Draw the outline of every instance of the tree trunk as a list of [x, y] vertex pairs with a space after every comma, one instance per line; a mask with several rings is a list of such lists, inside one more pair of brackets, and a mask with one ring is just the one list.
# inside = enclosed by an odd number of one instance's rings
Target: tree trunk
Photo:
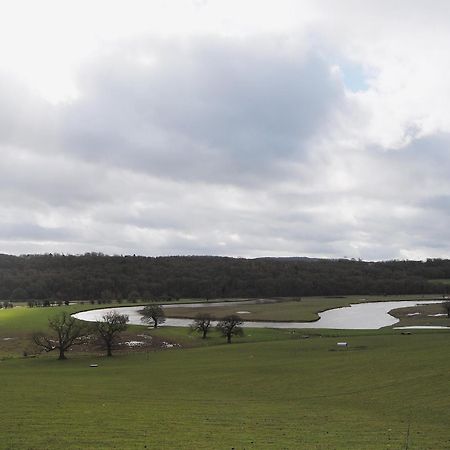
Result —
[[203, 332], [203, 339], [205, 339], [207, 334], [207, 329], [204, 329]]
[[231, 334], [227, 334], [227, 343], [230, 344], [231, 342]]
[[107, 343], [107, 356], [110, 357], [112, 356], [111, 345], [110, 343]]
[[62, 360], [68, 359], [65, 357], [64, 350], [65, 349], [60, 348], [59, 351], [59, 358], [57, 359]]

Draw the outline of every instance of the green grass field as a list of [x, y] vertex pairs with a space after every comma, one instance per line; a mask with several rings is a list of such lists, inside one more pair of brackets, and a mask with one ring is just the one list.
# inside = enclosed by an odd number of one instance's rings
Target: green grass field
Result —
[[[205, 341], [181, 328], [162, 329], [147, 333], [181, 343], [185, 348], [160, 351], [120, 352], [110, 359], [98, 354], [69, 353], [67, 361], [56, 361], [56, 355], [22, 358], [18, 351], [0, 360], [1, 399], [0, 408], [0, 449], [327, 449], [450, 449], [450, 333], [446, 331], [418, 331], [408, 336], [391, 329], [375, 331], [297, 330], [294, 334], [288, 330], [248, 329], [244, 338], [235, 338], [230, 346], [216, 334]], [[17, 332], [25, 337], [32, 329], [45, 328], [48, 314], [57, 312], [58, 308], [0, 310], [0, 336]], [[348, 349], [339, 349], [335, 343], [345, 340], [349, 343]], [[132, 327], [137, 332], [143, 333], [144, 327]], [[98, 368], [89, 368], [90, 363], [100, 364]]]
[[[448, 333], [428, 333], [408, 336], [396, 335], [351, 335], [344, 338], [351, 344], [348, 350], [336, 350], [337, 337], [317, 337], [237, 344], [116, 356], [112, 358], [78, 356], [64, 362], [48, 357], [29, 359], [12, 359], [0, 362], [2, 393], [0, 429], [0, 447], [7, 449], [88, 449], [92, 448], [241, 449], [260, 448], [283, 449], [446, 449], [450, 447], [449, 413], [450, 401], [448, 394], [450, 366]], [[88, 366], [93, 362], [100, 364], [94, 369]]]

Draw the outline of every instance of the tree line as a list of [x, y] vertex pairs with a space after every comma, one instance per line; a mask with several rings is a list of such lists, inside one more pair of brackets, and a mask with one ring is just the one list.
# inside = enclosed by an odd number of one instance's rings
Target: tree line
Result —
[[10, 255], [0, 255], [0, 301], [34, 300], [40, 305], [46, 300], [63, 302], [73, 300], [99, 300], [110, 301], [159, 299], [163, 301], [180, 298], [275, 297], [293, 297], [319, 295], [448, 293], [449, 285], [433, 283], [436, 279], [450, 279], [450, 259], [429, 259], [425, 261], [391, 261], [373, 262], [344, 259], [278, 258], [260, 258], [252, 259], [204, 256], [147, 257], [139, 256], [110, 256], [97, 253], [88, 253], [83, 255], [67, 255], [55, 254], [14, 256]]

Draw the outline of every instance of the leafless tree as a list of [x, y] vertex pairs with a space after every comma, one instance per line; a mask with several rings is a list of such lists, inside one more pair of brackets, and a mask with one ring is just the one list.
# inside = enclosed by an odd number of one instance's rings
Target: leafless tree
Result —
[[56, 349], [59, 350], [59, 360], [63, 360], [66, 359], [65, 352], [73, 346], [84, 343], [82, 339], [87, 334], [88, 328], [83, 322], [77, 320], [65, 311], [49, 319], [49, 327], [53, 334], [49, 336], [42, 333], [35, 333], [33, 336], [34, 343], [48, 352]]
[[128, 315], [124, 315], [119, 313], [115, 311], [111, 311], [102, 316], [102, 320], [95, 323], [94, 329], [96, 333], [101, 339], [107, 351], [107, 356], [112, 356], [112, 348], [115, 343], [117, 338], [120, 333], [126, 330], [129, 319]]
[[195, 318], [193, 323], [190, 326], [191, 330], [194, 331], [202, 333], [202, 338], [205, 339], [209, 330], [210, 330], [212, 321], [213, 319], [210, 314], [206, 313], [199, 313]]
[[231, 343], [231, 336], [243, 336], [243, 330], [240, 325], [242, 325], [243, 321], [238, 315], [233, 314], [223, 318], [217, 325], [216, 328], [221, 332], [223, 336], [227, 337], [227, 343]]
[[160, 305], [148, 305], [143, 308], [143, 310], [139, 311], [142, 316], [141, 321], [154, 326], [156, 329], [158, 325], [165, 322], [165, 315], [163, 309]]

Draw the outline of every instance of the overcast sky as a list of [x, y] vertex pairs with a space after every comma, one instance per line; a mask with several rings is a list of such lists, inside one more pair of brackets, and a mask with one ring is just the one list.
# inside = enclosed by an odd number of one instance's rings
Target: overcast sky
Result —
[[159, 255], [204, 254], [252, 257], [267, 256], [354, 257], [369, 260], [450, 257], [450, 3], [446, 1], [341, 1], [127, 0], [28, 1], [17, 0], [0, 2], [0, 252], [17, 254], [51, 252]]

